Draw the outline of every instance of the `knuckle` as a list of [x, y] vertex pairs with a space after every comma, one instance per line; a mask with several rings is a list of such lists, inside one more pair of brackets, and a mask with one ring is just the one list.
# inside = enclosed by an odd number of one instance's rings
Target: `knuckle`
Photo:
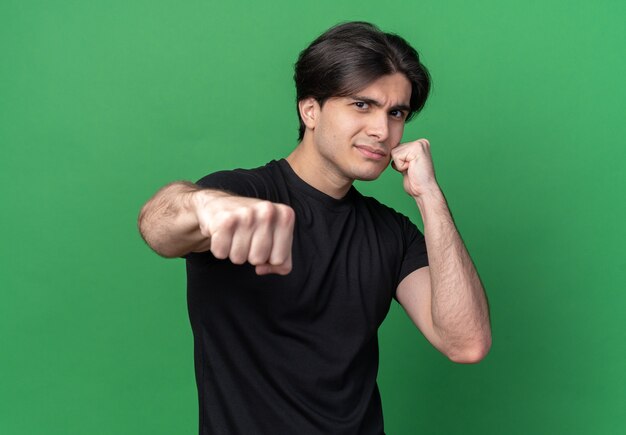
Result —
[[295, 222], [295, 212], [291, 207], [282, 205], [280, 209], [281, 211], [281, 217], [282, 221], [286, 224], [291, 225]]
[[245, 226], [251, 226], [254, 221], [254, 217], [253, 212], [250, 208], [242, 208], [244, 209], [240, 209], [237, 213], [237, 222]]
[[231, 253], [229, 257], [230, 261], [235, 264], [239, 265], [243, 264], [246, 260], [245, 256], [242, 255], [238, 253]]
[[223, 229], [227, 229], [230, 230], [234, 228], [236, 224], [237, 220], [235, 216], [229, 213], [222, 213], [216, 217], [216, 226]]
[[289, 263], [290, 265], [290, 260], [289, 255], [287, 250], [274, 250], [270, 259], [270, 264], [275, 265], [273, 266], [278, 266]]
[[223, 246], [218, 245], [214, 246], [212, 243], [210, 250], [213, 255], [218, 259], [226, 259], [228, 256], [228, 251], [227, 253]]
[[276, 213], [274, 204], [268, 201], [260, 201], [256, 206], [256, 210], [258, 217], [264, 221], [271, 221], [274, 217], [275, 213]]
[[248, 262], [253, 265], [260, 265], [264, 264], [268, 261], [267, 260], [266, 256], [261, 253], [251, 253], [248, 258]]

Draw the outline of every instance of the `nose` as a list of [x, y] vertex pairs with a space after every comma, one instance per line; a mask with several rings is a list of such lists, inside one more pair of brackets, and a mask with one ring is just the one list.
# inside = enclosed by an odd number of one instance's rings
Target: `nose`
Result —
[[374, 139], [378, 142], [384, 142], [388, 138], [389, 134], [389, 127], [388, 123], [389, 121], [387, 115], [384, 111], [382, 111], [372, 114], [371, 119], [369, 118], [366, 132], [368, 136]]

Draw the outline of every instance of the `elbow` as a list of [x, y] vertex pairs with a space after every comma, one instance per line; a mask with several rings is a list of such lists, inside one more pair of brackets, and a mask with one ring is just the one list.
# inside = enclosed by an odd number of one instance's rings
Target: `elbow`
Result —
[[148, 223], [143, 209], [138, 219], [137, 225], [140, 234], [145, 243], [158, 255], [165, 258], [175, 258], [185, 254], [185, 252], [177, 251], [174, 247], [170, 246], [166, 243], [161, 242], [159, 237], [155, 234], [156, 232], [154, 228]]
[[164, 258], [178, 258], [183, 256], [188, 253], [175, 246], [171, 244], [165, 243], [158, 238], [152, 237], [148, 234], [144, 233], [141, 233], [142, 237], [144, 241], [155, 253]]
[[450, 351], [446, 356], [453, 362], [461, 364], [476, 364], [483, 360], [489, 352], [491, 347], [491, 335], [478, 343], [476, 343], [458, 350]]

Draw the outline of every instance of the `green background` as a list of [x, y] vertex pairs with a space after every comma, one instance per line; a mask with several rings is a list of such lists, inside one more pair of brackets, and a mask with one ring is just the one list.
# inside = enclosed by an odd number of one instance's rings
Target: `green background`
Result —
[[[486, 1], [232, 2], [156, 0], [95, 2], [2, 0], [0, 7], [0, 187], [2, 214], [0, 249], [0, 434], [191, 434], [197, 432], [197, 403], [193, 371], [192, 340], [186, 309], [184, 262], [159, 258], [146, 247], [135, 229], [139, 207], [162, 185], [176, 179], [194, 180], [217, 169], [258, 166], [271, 159], [286, 156], [295, 145], [298, 131], [291, 71], [299, 51], [327, 27], [344, 20], [366, 20], [404, 36], [417, 48], [433, 76], [434, 90], [422, 114], [407, 126], [405, 139], [425, 137], [431, 141], [438, 178], [487, 289], [492, 311], [493, 348], [480, 365], [454, 365], [432, 348], [395, 304], [381, 331], [380, 383], [388, 434], [626, 434], [625, 231], [624, 227], [626, 174], [625, 79], [626, 4], [622, 1]], [[399, 175], [388, 171], [378, 181], [358, 184], [360, 189], [419, 221], [416, 205], [403, 192]]]

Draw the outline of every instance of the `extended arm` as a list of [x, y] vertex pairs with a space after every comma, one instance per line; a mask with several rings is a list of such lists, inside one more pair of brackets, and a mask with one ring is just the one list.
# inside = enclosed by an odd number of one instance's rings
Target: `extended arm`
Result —
[[394, 165], [404, 176], [404, 187], [415, 199], [424, 223], [424, 233], [430, 266], [411, 273], [401, 282], [397, 290], [397, 298], [414, 322], [434, 346], [455, 362], [472, 363], [480, 361], [488, 352], [491, 345], [491, 332], [488, 305], [484, 290], [473, 263], [455, 226], [444, 196], [435, 181], [428, 141], [422, 140], [408, 144], [404, 144], [394, 150]]
[[292, 209], [288, 206], [258, 199], [238, 196], [222, 191], [202, 188], [189, 182], [174, 182], [160, 189], [142, 208], [138, 220], [139, 229], [143, 238], [154, 251], [165, 257], [177, 257], [192, 252], [210, 251], [219, 259], [229, 259], [236, 264], [242, 264], [246, 261], [256, 266], [257, 274], [276, 273], [285, 274], [291, 271], [291, 248], [295, 216]]

